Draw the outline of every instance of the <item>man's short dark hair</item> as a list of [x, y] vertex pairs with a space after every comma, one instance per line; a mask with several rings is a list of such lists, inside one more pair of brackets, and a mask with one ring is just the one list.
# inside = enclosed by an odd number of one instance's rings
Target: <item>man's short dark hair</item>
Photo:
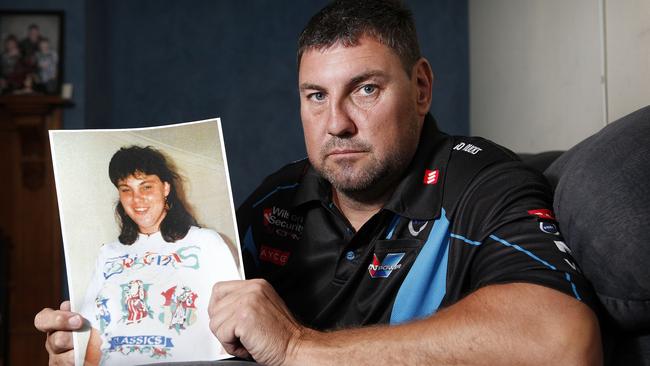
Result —
[[324, 50], [340, 42], [345, 47], [357, 46], [362, 36], [367, 35], [373, 37], [382, 44], [392, 49], [399, 57], [405, 70], [410, 74], [413, 67], [421, 56], [414, 22], [411, 11], [404, 6], [400, 0], [335, 0], [312, 17], [300, 36], [298, 44], [297, 62], [299, 66], [303, 54], [310, 49]]

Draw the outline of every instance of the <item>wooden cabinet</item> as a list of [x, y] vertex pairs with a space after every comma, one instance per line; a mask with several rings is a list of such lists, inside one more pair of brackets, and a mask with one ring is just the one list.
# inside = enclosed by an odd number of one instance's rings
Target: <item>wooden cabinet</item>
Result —
[[62, 110], [67, 101], [55, 96], [2, 96], [0, 100], [0, 240], [2, 244], [2, 266], [5, 294], [2, 318], [3, 353], [1, 362], [5, 365], [47, 365], [47, 355], [43, 347], [45, 336], [34, 329], [33, 316], [44, 306], [57, 307], [62, 298], [62, 244], [47, 130], [62, 128]]

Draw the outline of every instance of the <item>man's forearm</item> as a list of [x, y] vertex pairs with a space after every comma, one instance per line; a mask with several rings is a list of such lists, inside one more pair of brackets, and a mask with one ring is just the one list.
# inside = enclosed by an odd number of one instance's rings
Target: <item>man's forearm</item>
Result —
[[601, 349], [598, 323], [592, 311], [585, 305], [557, 291], [539, 286], [527, 284], [509, 284], [486, 287], [468, 296], [458, 303], [429, 318], [397, 326], [379, 326], [323, 333], [305, 329], [298, 341], [291, 343], [285, 362], [290, 365], [316, 364], [321, 365], [337, 365], [344, 364], [365, 365], [376, 364], [378, 360], [394, 365], [405, 364], [466, 365], [597, 365], [602, 363]]

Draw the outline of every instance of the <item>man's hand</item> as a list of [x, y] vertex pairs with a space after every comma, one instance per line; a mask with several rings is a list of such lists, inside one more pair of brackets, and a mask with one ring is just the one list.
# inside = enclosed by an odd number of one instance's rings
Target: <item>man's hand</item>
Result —
[[424, 364], [447, 365], [601, 365], [602, 358], [598, 323], [594, 314], [586, 305], [558, 291], [537, 285], [518, 283], [486, 286], [467, 296], [456, 304], [440, 310], [430, 317], [395, 326], [378, 326], [347, 329], [324, 333], [315, 331], [297, 324], [271, 286], [264, 280], [223, 282], [214, 286], [210, 307], [211, 329], [229, 353], [242, 357], [250, 354], [259, 363], [273, 365], [374, 365], [379, 358], [385, 364], [400, 365]]
[[283, 302], [269, 283], [264, 280], [247, 280], [222, 282], [214, 285], [209, 307], [210, 328], [227, 352], [238, 357], [246, 358], [252, 356], [257, 362], [268, 365], [282, 365], [293, 352], [302, 333], [310, 330], [298, 324]]
[[73, 343], [71, 331], [82, 329], [83, 321], [82, 317], [78, 314], [70, 312], [70, 305], [69, 301], [64, 301], [61, 305], [59, 310], [54, 310], [50, 308], [46, 308], [42, 310], [35, 316], [34, 323], [36, 328], [42, 332], [47, 333], [47, 337], [45, 347], [49, 355], [49, 365], [74, 365]]

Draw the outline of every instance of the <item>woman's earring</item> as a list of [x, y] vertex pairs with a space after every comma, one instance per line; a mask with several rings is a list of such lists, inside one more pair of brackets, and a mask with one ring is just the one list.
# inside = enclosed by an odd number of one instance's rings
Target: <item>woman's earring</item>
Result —
[[165, 196], [165, 203], [164, 207], [165, 211], [169, 211], [171, 207], [167, 199], [167, 196]]

